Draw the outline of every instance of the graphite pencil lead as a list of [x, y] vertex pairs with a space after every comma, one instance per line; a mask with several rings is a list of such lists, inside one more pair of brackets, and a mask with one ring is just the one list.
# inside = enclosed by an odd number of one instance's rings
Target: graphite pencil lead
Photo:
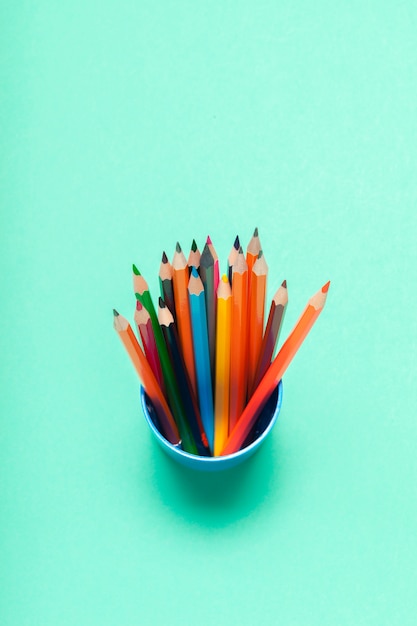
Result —
[[196, 252], [197, 248], [197, 245], [195, 239], [193, 239], [191, 247], [191, 250], [194, 252]]
[[239, 250], [240, 246], [240, 242], [238, 234], [236, 237], [233, 245], [236, 250]]
[[243, 250], [242, 246], [239, 246], [238, 252], [240, 253], [238, 254], [243, 254]]
[[139, 270], [138, 269], [134, 263], [132, 266], [132, 267], [134, 274], [139, 276], [141, 275]]
[[166, 304], [162, 298], [163, 297], [159, 297], [158, 304], [159, 302], [159, 307], [162, 308], [166, 308]]
[[176, 244], [176, 251], [179, 253], [181, 253], [182, 250], [180, 245], [178, 241]]
[[254, 230], [253, 236], [256, 237], [260, 236], [258, 234], [258, 228], [257, 226]]
[[262, 248], [259, 252], [258, 257], [258, 259], [261, 259], [263, 256], [263, 251]]
[[168, 262], [168, 258], [165, 252], [166, 251], [163, 251], [162, 258], [162, 263], [166, 263]]
[[120, 315], [116, 309], [113, 309], [114, 318], [115, 317], [116, 317]]

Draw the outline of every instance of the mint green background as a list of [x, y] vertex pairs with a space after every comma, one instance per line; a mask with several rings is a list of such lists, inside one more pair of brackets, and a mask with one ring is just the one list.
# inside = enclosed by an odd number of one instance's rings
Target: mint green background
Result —
[[[415, 2], [100, 2], [40, 2], [1, 3], [1, 203], [2, 304], [0, 621], [3, 626], [127, 626], [139, 624], [240, 624], [408, 626], [416, 623], [417, 504], [416, 391], [417, 8]], [[155, 293], [161, 250], [172, 256], [177, 238], [188, 252], [193, 236], [201, 245], [209, 232], [224, 263], [237, 232], [245, 244], [257, 224], [270, 270], [269, 297], [286, 277], [290, 300], [283, 335], [288, 333], [308, 298], [330, 277], [332, 284], [326, 308], [284, 378], [284, 402], [279, 424], [259, 454], [242, 468], [222, 476], [192, 475], [166, 458], [151, 439], [140, 410], [137, 378], [112, 327], [112, 307], [133, 318], [130, 265], [137, 262]]]

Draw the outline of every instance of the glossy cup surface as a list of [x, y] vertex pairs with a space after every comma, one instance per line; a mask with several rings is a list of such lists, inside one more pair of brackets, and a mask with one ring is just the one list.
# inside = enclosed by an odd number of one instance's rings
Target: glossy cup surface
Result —
[[267, 402], [258, 419], [255, 427], [251, 432], [241, 450], [229, 455], [217, 457], [209, 457], [197, 456], [186, 452], [179, 447], [168, 442], [155, 425], [153, 417], [155, 414], [153, 406], [142, 386], [140, 390], [141, 403], [146, 420], [151, 431], [158, 443], [167, 454], [179, 463], [191, 469], [202, 471], [220, 471], [234, 467], [254, 454], [272, 430], [278, 418], [282, 403], [283, 391], [282, 380], [278, 385]]

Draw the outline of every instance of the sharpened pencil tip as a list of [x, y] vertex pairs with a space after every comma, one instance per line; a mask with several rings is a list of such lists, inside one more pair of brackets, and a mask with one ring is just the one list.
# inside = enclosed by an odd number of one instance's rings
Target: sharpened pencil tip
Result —
[[178, 241], [176, 244], [176, 251], [179, 253], [181, 253], [182, 250], [180, 245]]
[[282, 287], [287, 288], [287, 282], [288, 281], [284, 280], [281, 285]]
[[164, 308], [166, 308], [166, 304], [162, 298], [163, 297], [159, 297], [158, 304], [159, 302], [159, 307], [163, 309]]
[[227, 283], [229, 282], [228, 276], [225, 274], [223, 274], [222, 277], [222, 282]]
[[197, 269], [193, 266], [191, 268], [191, 275], [194, 277], [198, 278], [199, 276]]
[[141, 275], [139, 270], [138, 269], [134, 263], [132, 266], [133, 272], [134, 274], [139, 276]]
[[237, 235], [236, 237], [233, 245], [236, 250], [239, 250], [240, 244], [239, 236]]
[[120, 316], [119, 315], [119, 314], [117, 310], [113, 309], [113, 313], [114, 317]]
[[168, 262], [168, 258], [165, 252], [166, 251], [163, 251], [162, 256], [162, 261], [164, 264]]
[[194, 252], [198, 251], [197, 250], [197, 245], [195, 240], [194, 238], [192, 242], [191, 249]]
[[256, 237], [260, 236], [258, 234], [258, 228], [257, 226], [254, 230], [253, 236]]
[[238, 252], [240, 253], [238, 254], [243, 254], [243, 250], [242, 246], [239, 246]]
[[330, 283], [330, 281], [329, 281], [323, 286], [321, 291], [324, 293], [327, 293], [329, 289]]
[[263, 256], [263, 250], [261, 249], [258, 254], [258, 259], [261, 259]]
[[209, 235], [208, 234], [206, 241], [207, 244], [210, 245], [212, 244], [212, 241]]

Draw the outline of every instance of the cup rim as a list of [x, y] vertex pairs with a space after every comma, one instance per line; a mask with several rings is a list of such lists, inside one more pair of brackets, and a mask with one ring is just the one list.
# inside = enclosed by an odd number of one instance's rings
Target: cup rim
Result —
[[147, 423], [151, 431], [163, 447], [175, 454], [194, 463], [209, 464], [221, 464], [233, 459], [234, 460], [238, 459], [243, 456], [248, 455], [264, 441], [274, 426], [278, 418], [281, 409], [283, 396], [283, 389], [282, 380], [280, 380], [277, 386], [278, 390], [277, 401], [270, 422], [260, 436], [247, 446], [233, 453], [222, 456], [213, 456], [207, 457], [192, 454], [183, 450], [179, 444], [175, 445], [169, 442], [159, 431], [152, 420], [146, 405], [145, 390], [141, 384], [140, 388], [140, 396], [143, 412]]

